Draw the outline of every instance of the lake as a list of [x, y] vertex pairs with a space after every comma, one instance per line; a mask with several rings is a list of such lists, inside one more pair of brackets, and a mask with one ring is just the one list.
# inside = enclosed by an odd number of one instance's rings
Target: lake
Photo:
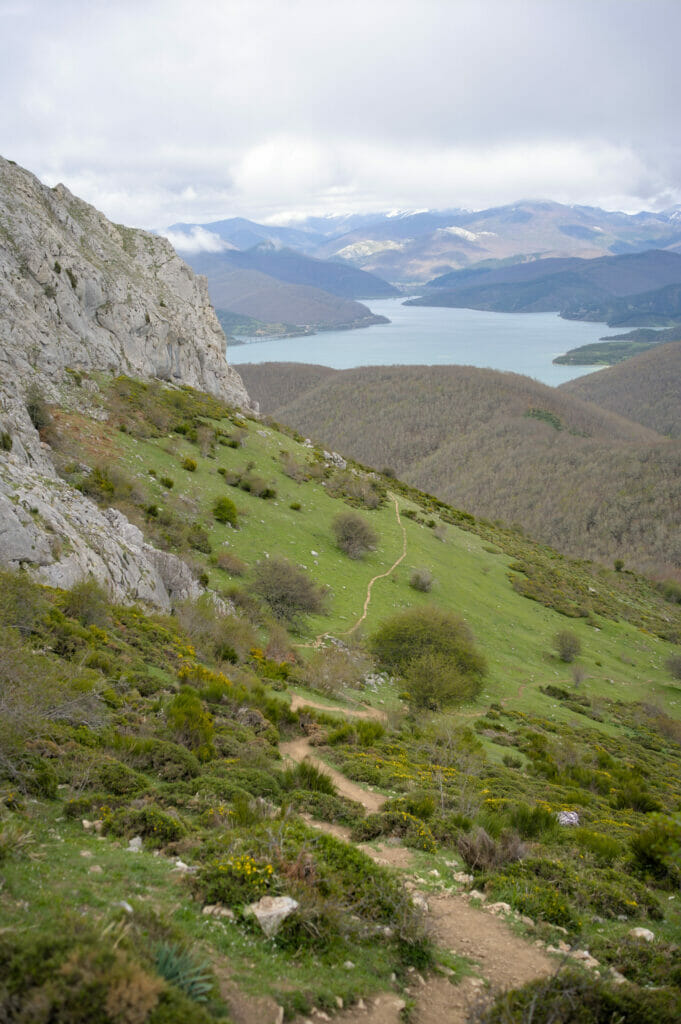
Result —
[[404, 306], [402, 297], [367, 302], [373, 313], [388, 317], [392, 322], [349, 331], [329, 331], [310, 336], [250, 342], [242, 346], [228, 347], [228, 360], [236, 364], [281, 361], [320, 364], [342, 369], [365, 365], [409, 364], [414, 365], [458, 364], [512, 371], [532, 377], [552, 386], [593, 371], [596, 367], [553, 366], [552, 359], [572, 348], [597, 341], [610, 331], [608, 325], [565, 320], [553, 313], [513, 314], [432, 307]]

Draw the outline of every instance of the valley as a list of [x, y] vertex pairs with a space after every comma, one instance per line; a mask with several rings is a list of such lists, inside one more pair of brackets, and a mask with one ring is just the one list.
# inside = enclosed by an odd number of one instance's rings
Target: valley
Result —
[[347, 370], [289, 363], [232, 366], [205, 283], [159, 237], [112, 223], [61, 185], [52, 189], [4, 159], [0, 164], [0, 362], [0, 1019], [78, 1024], [276, 1024], [336, 1019], [342, 1024], [501, 1023], [566, 1013], [574, 1005], [635, 1024], [676, 1024], [681, 988], [677, 949], [681, 932], [681, 643], [676, 342], [557, 389], [517, 374], [465, 366], [380, 366]]

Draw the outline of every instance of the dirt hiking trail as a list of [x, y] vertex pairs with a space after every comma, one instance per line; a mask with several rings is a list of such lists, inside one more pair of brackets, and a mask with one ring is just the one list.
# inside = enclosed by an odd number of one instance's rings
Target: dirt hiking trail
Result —
[[[476, 976], [468, 977], [456, 986], [447, 977], [435, 973], [425, 978], [415, 971], [407, 992], [415, 1000], [414, 1024], [466, 1024], [469, 1011], [485, 990], [493, 993], [522, 985], [536, 978], [551, 975], [556, 965], [544, 952], [514, 933], [504, 921], [488, 912], [472, 907], [463, 894], [424, 894], [428, 905], [427, 919], [437, 945], [457, 955], [466, 957], [476, 965]], [[279, 745], [283, 755], [298, 763], [306, 758], [332, 778], [340, 794], [361, 803], [369, 813], [379, 811], [386, 799], [380, 794], [363, 788], [317, 758], [307, 737]], [[401, 1014], [405, 1004], [398, 994], [384, 993], [335, 1015], [336, 1024], [403, 1024]], [[404, 869], [411, 864], [411, 854], [406, 848], [385, 842], [376, 848], [361, 843], [361, 848], [378, 863]], [[350, 829], [307, 818], [312, 825], [349, 842]], [[314, 1022], [321, 1018], [314, 1015], [299, 1020]]]

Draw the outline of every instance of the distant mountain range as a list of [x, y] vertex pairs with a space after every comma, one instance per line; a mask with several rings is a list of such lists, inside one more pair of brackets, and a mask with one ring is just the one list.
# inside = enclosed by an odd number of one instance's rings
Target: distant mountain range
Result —
[[294, 225], [262, 225], [239, 217], [197, 225], [183, 223], [172, 225], [174, 245], [186, 254], [177, 238], [200, 226], [228, 246], [244, 250], [266, 241], [321, 259], [346, 262], [400, 286], [421, 285], [436, 276], [488, 261], [494, 266], [544, 258], [591, 258], [637, 252], [653, 248], [681, 251], [681, 212], [677, 207], [659, 213], [645, 212], [634, 215], [581, 206], [568, 206], [552, 202], [525, 201], [479, 211], [457, 209], [308, 218]]
[[672, 326], [681, 320], [681, 255], [672, 251], [650, 250], [643, 253], [587, 259], [578, 258], [546, 259], [493, 269], [482, 267], [450, 272], [431, 281], [422, 296], [406, 303], [412, 305], [439, 306], [509, 312], [559, 311], [565, 318], [595, 321], [606, 321], [612, 326]]

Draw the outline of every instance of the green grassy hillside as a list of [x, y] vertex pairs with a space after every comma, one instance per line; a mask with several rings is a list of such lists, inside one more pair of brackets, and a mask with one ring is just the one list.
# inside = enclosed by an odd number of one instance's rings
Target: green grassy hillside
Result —
[[[244, 998], [269, 999], [250, 1020], [336, 1009], [384, 991], [414, 1004], [413, 971], [447, 971], [452, 983], [483, 968], [451, 957], [430, 938], [406, 887], [456, 889], [455, 873], [466, 868], [491, 899], [507, 902], [532, 942], [573, 944], [624, 972], [632, 983], [620, 995], [590, 973], [583, 976], [593, 998], [638, 1005], [653, 1020], [673, 1022], [681, 984], [674, 952], [681, 922], [674, 896], [680, 876], [681, 740], [679, 671], [681, 610], [676, 591], [662, 592], [642, 577], [574, 562], [357, 464], [344, 466], [290, 432], [264, 425], [191, 390], [100, 378], [104, 420], [56, 409], [53, 443], [63, 476], [102, 504], [119, 506], [154, 543], [183, 553], [212, 593], [163, 617], [112, 605], [90, 580], [65, 593], [38, 587], [24, 573], [1, 580], [0, 723], [0, 1006], [6, 1019], [172, 1023], [224, 1018], [238, 988]], [[464, 701], [435, 691], [423, 702], [417, 688], [430, 662], [407, 657], [400, 677], [374, 661], [378, 632], [400, 613], [420, 611], [428, 624], [455, 613], [477, 660]], [[386, 801], [375, 814], [339, 794], [311, 762], [290, 766], [279, 757], [282, 741], [314, 743], [317, 756]], [[265, 893], [294, 896], [299, 905], [272, 940], [242, 910]], [[350, 557], [337, 546], [334, 521], [348, 511], [370, 526], [378, 539], [363, 557]], [[375, 862], [374, 840], [406, 848], [406, 875]], [[638, 946], [627, 934], [637, 924], [655, 931], [653, 946]], [[564, 809], [579, 813], [579, 828], [560, 827], [555, 816]], [[269, 571], [286, 558], [284, 577]]]
[[[262, 403], [262, 411], [370, 465], [391, 468], [403, 479], [479, 516], [521, 525], [533, 536], [570, 554], [612, 562], [616, 559], [664, 575], [681, 569], [677, 511], [681, 502], [681, 454], [678, 445], [591, 403], [578, 400], [580, 383], [556, 390], [519, 375], [469, 367], [367, 367], [327, 374], [281, 364], [239, 367], [250, 394]], [[628, 406], [623, 394], [615, 410], [624, 416]], [[664, 374], [655, 383], [655, 392], [666, 391]], [[297, 378], [299, 394], [291, 398]], [[595, 390], [602, 377], [594, 377]]]

